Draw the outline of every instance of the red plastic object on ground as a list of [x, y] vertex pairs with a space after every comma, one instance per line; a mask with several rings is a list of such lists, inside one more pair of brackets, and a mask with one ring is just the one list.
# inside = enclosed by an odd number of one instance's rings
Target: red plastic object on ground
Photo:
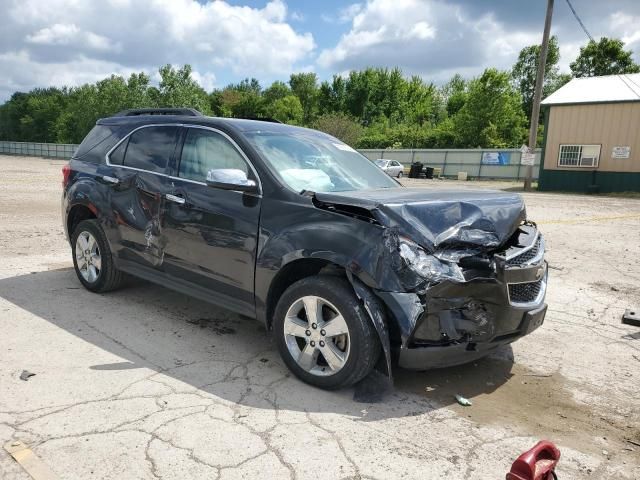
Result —
[[540, 441], [531, 449], [519, 456], [517, 460], [513, 463], [510, 471], [506, 476], [506, 480], [553, 480], [557, 478], [555, 474], [555, 469], [560, 457], [560, 451], [554, 444], [548, 441]]

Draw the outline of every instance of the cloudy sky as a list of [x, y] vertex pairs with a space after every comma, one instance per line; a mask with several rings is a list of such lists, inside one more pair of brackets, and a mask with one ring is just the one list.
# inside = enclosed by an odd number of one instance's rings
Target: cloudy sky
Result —
[[[248, 77], [256, 77], [265, 85], [276, 79], [287, 80], [290, 73], [296, 71], [315, 71], [322, 80], [334, 74], [369, 66], [401, 67], [407, 74], [419, 74], [428, 80], [441, 83], [457, 72], [471, 78], [487, 66], [509, 69], [522, 46], [540, 42], [547, 0], [363, 0], [359, 2], [321, 0], [0, 0], [0, 102], [5, 100], [15, 91], [25, 91], [37, 86], [72, 86], [95, 81], [113, 73], [126, 75], [135, 71], [145, 71], [154, 76], [159, 65], [191, 63], [198, 81], [208, 90]], [[640, 61], [640, 0], [571, 0], [592, 36], [614, 36], [623, 39], [634, 52], [635, 61]], [[552, 32], [559, 37], [562, 69], [566, 70], [587, 38], [563, 0], [556, 0]]]

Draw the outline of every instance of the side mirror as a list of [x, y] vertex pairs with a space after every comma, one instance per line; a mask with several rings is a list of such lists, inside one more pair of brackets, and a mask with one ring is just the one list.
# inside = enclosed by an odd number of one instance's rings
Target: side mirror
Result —
[[246, 174], [244, 171], [237, 169], [213, 169], [208, 171], [207, 176], [206, 183], [208, 186], [226, 190], [230, 190], [246, 192], [255, 192], [257, 189], [256, 181], [248, 179]]

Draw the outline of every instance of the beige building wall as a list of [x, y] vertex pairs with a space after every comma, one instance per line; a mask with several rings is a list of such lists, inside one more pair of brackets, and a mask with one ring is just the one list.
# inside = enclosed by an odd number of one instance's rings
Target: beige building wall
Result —
[[[629, 102], [627, 103], [612, 103], [559, 106], [551, 106], [549, 114], [549, 127], [547, 131], [544, 165], [544, 169], [590, 171], [592, 167], [558, 167], [559, 148], [561, 144], [580, 144], [584, 145], [601, 144], [601, 150], [597, 171], [640, 172], [640, 102]], [[630, 159], [618, 159], [612, 158], [612, 150], [614, 146], [631, 146]]]

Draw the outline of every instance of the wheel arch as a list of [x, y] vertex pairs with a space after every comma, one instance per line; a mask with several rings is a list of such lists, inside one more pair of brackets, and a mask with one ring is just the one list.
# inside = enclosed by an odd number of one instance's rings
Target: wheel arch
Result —
[[333, 260], [325, 258], [314, 257], [312, 258], [301, 258], [293, 260], [286, 264], [280, 269], [272, 280], [268, 291], [265, 312], [266, 329], [270, 330], [272, 325], [272, 318], [277, 304], [280, 298], [287, 288], [298, 281], [308, 277], [317, 275], [321, 273], [342, 276], [346, 276], [346, 272], [345, 267], [340, 265]]
[[378, 335], [384, 357], [384, 371], [392, 382], [390, 335], [389, 327], [395, 328], [393, 316], [388, 314], [383, 302], [374, 294], [373, 290], [369, 287], [346, 265], [341, 265], [339, 258], [328, 256], [324, 257], [307, 257], [294, 260], [284, 265], [278, 272], [271, 283], [268, 293], [265, 311], [265, 325], [268, 331], [272, 328], [273, 316], [278, 301], [287, 288], [296, 282], [308, 277], [321, 274], [328, 275], [334, 275], [346, 278], [352, 286], [354, 293], [364, 305], [366, 312]]
[[79, 203], [72, 206], [67, 213], [66, 222], [67, 236], [70, 241], [76, 226], [84, 220], [95, 219], [98, 217], [96, 208], [90, 204]]

